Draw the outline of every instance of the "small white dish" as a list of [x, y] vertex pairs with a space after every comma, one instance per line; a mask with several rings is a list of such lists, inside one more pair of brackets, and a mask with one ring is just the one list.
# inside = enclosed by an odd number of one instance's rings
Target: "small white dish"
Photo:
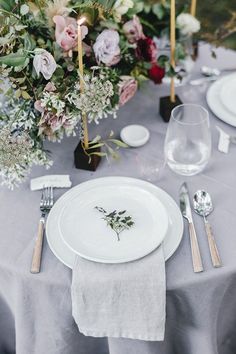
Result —
[[131, 147], [139, 147], [147, 143], [148, 139], [149, 141], [150, 134], [147, 128], [141, 125], [128, 125], [121, 130], [120, 136], [124, 143], [125, 143]]

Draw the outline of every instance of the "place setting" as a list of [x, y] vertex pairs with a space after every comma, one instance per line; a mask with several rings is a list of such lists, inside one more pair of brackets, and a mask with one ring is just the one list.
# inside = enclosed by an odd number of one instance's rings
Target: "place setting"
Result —
[[[72, 299], [72, 313], [81, 333], [95, 337], [106, 336], [159, 341], [164, 339], [165, 327], [166, 282], [165, 265], [178, 248], [184, 235], [184, 219], [188, 220], [189, 245], [192, 261], [192, 271], [197, 274], [205, 270], [203, 264], [198, 235], [194, 225], [193, 210], [204, 222], [210, 255], [214, 269], [221, 267], [222, 263], [216, 241], [208, 217], [214, 209], [210, 194], [203, 190], [199, 190], [190, 198], [186, 181], [179, 188], [179, 198], [178, 203], [164, 190], [144, 180], [129, 177], [115, 176], [96, 178], [79, 184], [71, 188], [54, 203], [53, 196], [53, 182], [58, 187], [70, 187], [69, 176], [45, 176], [31, 181], [31, 189], [40, 189], [40, 183], [43, 191], [40, 207], [42, 214], [40, 221], [45, 226], [47, 242], [54, 255], [66, 266], [72, 269], [71, 295]], [[164, 151], [165, 155], [165, 167], [187, 178], [200, 173], [207, 167], [211, 154], [211, 138], [208, 112], [205, 108], [194, 104], [183, 104], [173, 109], [166, 135]], [[42, 238], [37, 237], [32, 262], [31, 273], [40, 272], [40, 263], [42, 247]], [[140, 310], [140, 296], [147, 294], [141, 302], [144, 309], [142, 316], [150, 312], [159, 314], [155, 317], [149, 316], [148, 320], [133, 323], [129, 315]], [[155, 293], [158, 293], [158, 303], [150, 301], [155, 298]], [[35, 268], [35, 256], [38, 262], [38, 269]], [[102, 290], [98, 290], [101, 280], [103, 284]], [[119, 319], [111, 322], [112, 315]], [[126, 293], [125, 300], [120, 294]], [[150, 273], [150, 266], [155, 272]], [[44, 219], [48, 214], [46, 225]], [[148, 287], [151, 281], [153, 287]], [[80, 298], [86, 299], [86, 304]]]

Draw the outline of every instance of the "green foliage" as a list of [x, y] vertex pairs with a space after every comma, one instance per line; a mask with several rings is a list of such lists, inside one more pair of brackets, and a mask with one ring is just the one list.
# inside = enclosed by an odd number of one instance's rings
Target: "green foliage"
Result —
[[127, 215], [127, 211], [125, 210], [119, 211], [115, 210], [111, 212], [107, 212], [104, 208], [96, 206], [95, 209], [99, 211], [102, 215], [103, 213], [103, 217], [102, 219], [106, 221], [107, 225], [108, 226], [116, 233], [117, 237], [117, 241], [120, 241], [120, 233], [124, 231], [124, 230], [128, 230], [134, 225], [134, 221], [133, 221], [131, 216]]
[[15, 4], [15, 1], [13, 0], [0, 0], [0, 8], [6, 11], [9, 11], [10, 12], [13, 8]]
[[15, 53], [11, 53], [7, 55], [3, 56], [0, 57], [0, 64], [2, 64], [13, 67], [23, 66], [25, 63], [27, 57], [28, 56], [21, 51], [19, 51]]

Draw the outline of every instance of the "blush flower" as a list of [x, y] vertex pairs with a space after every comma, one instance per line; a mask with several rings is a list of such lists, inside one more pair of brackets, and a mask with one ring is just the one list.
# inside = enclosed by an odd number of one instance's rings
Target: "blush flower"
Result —
[[94, 53], [98, 64], [103, 63], [108, 66], [111, 66], [117, 64], [120, 60], [119, 36], [118, 32], [114, 30], [110, 30], [106, 29], [100, 34], [98, 36], [94, 45], [93, 46]]
[[144, 61], [153, 63], [156, 62], [157, 58], [157, 48], [155, 42], [149, 37], [145, 37], [147, 38], [142, 38], [138, 40], [137, 44], [136, 53], [137, 58]]
[[[53, 17], [53, 20], [56, 25], [55, 34], [57, 44], [66, 51], [72, 50], [72, 49], [76, 47], [77, 43], [77, 36], [78, 27], [77, 23], [75, 19], [71, 17], [65, 17], [57, 15]], [[84, 39], [88, 32], [88, 28], [85, 26], [81, 26], [82, 41]]]
[[41, 113], [45, 112], [44, 111], [44, 108], [41, 104], [41, 100], [36, 100], [34, 104], [34, 108]]
[[137, 82], [133, 77], [129, 76], [121, 76], [121, 81], [119, 85], [119, 105], [122, 106], [126, 103], [134, 96], [136, 92], [138, 87], [138, 83]]
[[50, 82], [48, 82], [45, 87], [44, 90], [49, 91], [47, 92], [52, 92], [56, 91], [56, 87], [55, 87], [54, 83]]
[[143, 31], [143, 29], [139, 19], [136, 15], [134, 15], [132, 20], [129, 21], [124, 24], [123, 27], [124, 32], [129, 42], [130, 43], [132, 44], [137, 42], [138, 40], [142, 38], [143, 40], [145, 37]]
[[40, 72], [43, 75], [46, 80], [49, 80], [52, 76], [54, 72], [56, 69], [57, 65], [54, 58], [48, 51], [39, 49], [41, 50], [35, 50], [36, 55], [34, 56], [33, 63], [34, 68], [38, 76], [39, 76]]

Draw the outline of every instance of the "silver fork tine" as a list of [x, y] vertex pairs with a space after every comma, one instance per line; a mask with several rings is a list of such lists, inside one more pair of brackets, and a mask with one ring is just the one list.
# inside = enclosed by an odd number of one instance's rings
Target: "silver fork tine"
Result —
[[40, 207], [42, 207], [44, 205], [45, 197], [45, 187], [43, 186], [41, 197], [40, 203]]
[[49, 194], [50, 187], [47, 187], [46, 192], [46, 197], [45, 206], [48, 207], [50, 206], [50, 192]]
[[52, 207], [54, 202], [53, 191], [53, 187], [51, 187], [50, 190], [50, 206]]

